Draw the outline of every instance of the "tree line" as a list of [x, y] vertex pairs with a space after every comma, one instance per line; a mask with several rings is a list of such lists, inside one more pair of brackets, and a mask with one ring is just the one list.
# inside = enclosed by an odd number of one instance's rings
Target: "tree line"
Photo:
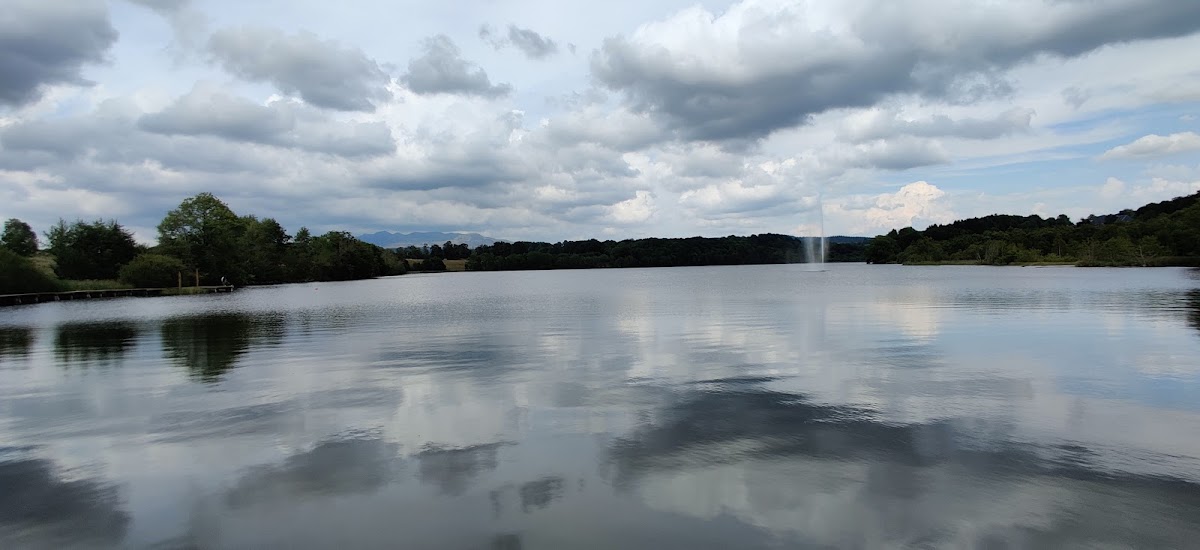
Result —
[[[564, 241], [556, 243], [534, 242], [500, 242], [476, 247], [466, 262], [466, 270], [479, 271], [688, 266], [799, 263], [805, 259], [805, 241], [797, 237], [775, 234], [760, 234], [748, 236], [631, 239], [619, 241], [607, 240]], [[828, 246], [827, 261], [864, 261], [865, 245], [839, 243]]]
[[922, 232], [908, 227], [875, 237], [866, 248], [866, 260], [871, 263], [959, 263], [989, 265], [1002, 265], [1036, 263], [1069, 263], [1082, 266], [1125, 266], [1200, 265], [1200, 192], [1107, 215], [1092, 215], [1073, 223], [1065, 214], [1055, 217], [995, 215], [966, 219], [943, 225], [931, 225]]
[[138, 245], [131, 232], [113, 220], [59, 222], [45, 233], [48, 246], [42, 251], [39, 238], [27, 223], [11, 218], [0, 235], [0, 294], [66, 290], [68, 280], [113, 280], [127, 286], [152, 288], [230, 283], [239, 285], [359, 279], [406, 273], [407, 265], [399, 251], [386, 249], [358, 240], [347, 232], [333, 231], [314, 237], [305, 227], [290, 236], [275, 219], [235, 214], [224, 202], [208, 192], [184, 200], [178, 207], [168, 212], [158, 227], [158, 244], [152, 248]]

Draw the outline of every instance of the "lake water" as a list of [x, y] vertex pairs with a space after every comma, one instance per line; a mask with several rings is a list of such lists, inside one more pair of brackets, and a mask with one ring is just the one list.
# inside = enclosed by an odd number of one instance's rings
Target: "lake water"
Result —
[[1182, 548], [1200, 545], [1200, 278], [1186, 270], [831, 265], [825, 273], [786, 265], [729, 267], [416, 275], [369, 281], [250, 288], [228, 295], [70, 302], [0, 309], [0, 548], [454, 548], [517, 549], [614, 548]]

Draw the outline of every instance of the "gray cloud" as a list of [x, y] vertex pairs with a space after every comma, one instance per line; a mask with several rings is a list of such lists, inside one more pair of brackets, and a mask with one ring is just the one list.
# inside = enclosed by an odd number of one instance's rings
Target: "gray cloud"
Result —
[[377, 63], [357, 48], [345, 47], [334, 41], [326, 41], [309, 32], [287, 35], [277, 30], [248, 27], [241, 27], [214, 32], [208, 43], [208, 50], [216, 61], [229, 72], [250, 81], [269, 82], [285, 93], [296, 94], [312, 105], [343, 111], [373, 111], [377, 102], [390, 100], [391, 94], [387, 87], [390, 79]]
[[935, 141], [906, 138], [880, 140], [856, 147], [854, 153], [846, 164], [850, 167], [880, 169], [887, 170], [905, 170], [918, 167], [947, 163], [950, 159], [949, 154]]
[[170, 16], [183, 11], [191, 5], [191, 0], [126, 0], [132, 3], [145, 7], [165, 16]]
[[1004, 112], [993, 118], [975, 118], [953, 119], [945, 115], [935, 115], [923, 119], [909, 120], [901, 119], [897, 113], [874, 113], [864, 124], [848, 128], [844, 136], [857, 142], [900, 136], [931, 137], [956, 137], [980, 140], [992, 139], [1019, 132], [1028, 131], [1034, 114], [1033, 109], [1015, 108]]
[[395, 150], [395, 142], [390, 130], [384, 122], [342, 122], [330, 120], [319, 113], [306, 111], [300, 106], [279, 101], [266, 106], [216, 91], [198, 87], [161, 112], [144, 115], [138, 121], [139, 128], [150, 132], [169, 135], [208, 135], [230, 140], [293, 148], [351, 157], [387, 154]]
[[[833, 109], [868, 106], [894, 94], [911, 93], [956, 103], [1012, 92], [1002, 71], [1041, 55], [1075, 57], [1109, 44], [1186, 35], [1200, 30], [1200, 3], [1143, 0], [1128, 3], [1050, 2], [1039, 9], [1037, 26], [1029, 26], [1030, 10], [1009, 5], [987, 6], [964, 2], [956, 10], [929, 3], [876, 2], [856, 8], [842, 31], [810, 31], [805, 16], [789, 9], [771, 13], [739, 7], [718, 17], [692, 9], [662, 23], [643, 27], [631, 37], [609, 38], [591, 60], [592, 74], [608, 88], [624, 92], [631, 108], [654, 114], [684, 139], [717, 140], [765, 137], [776, 130], [804, 123], [810, 116]], [[670, 36], [675, 26], [697, 26], [690, 31], [692, 42], [661, 42], [661, 36]]]
[[559, 50], [556, 42], [537, 33], [529, 29], [525, 29], [510, 25], [508, 29], [508, 37], [510, 42], [532, 59], [541, 59], [556, 54]]
[[400, 79], [412, 91], [419, 94], [436, 94], [441, 93], [471, 95], [493, 98], [505, 96], [511, 92], [511, 85], [503, 83], [493, 85], [484, 70], [473, 63], [462, 59], [460, 50], [447, 35], [436, 35], [424, 40], [424, 55], [409, 61], [408, 72]]
[[[496, 49], [500, 50], [511, 45], [523, 52], [528, 58], [538, 60], [557, 54], [559, 50], [558, 43], [530, 29], [521, 28], [514, 25], [508, 25], [506, 36], [500, 37], [489, 25], [482, 25], [478, 33], [480, 38]], [[572, 52], [575, 47], [571, 46]]]
[[0, 17], [0, 82], [0, 105], [19, 106], [35, 101], [41, 97], [46, 87], [58, 84], [91, 85], [81, 74], [84, 65], [103, 62], [107, 52], [116, 41], [119, 33], [111, 25], [105, 3], [93, 0], [65, 3], [30, 0], [10, 0], [5, 3], [4, 16]]
[[[101, 103], [94, 112], [66, 118], [27, 121], [10, 125], [0, 130], [0, 141], [7, 157], [6, 166], [11, 161], [28, 163], [26, 170], [40, 167], [69, 172], [89, 182], [92, 189], [112, 189], [104, 182], [110, 177], [119, 181], [121, 171], [148, 161], [173, 169], [218, 174], [241, 172], [263, 173], [272, 170], [272, 158], [265, 154], [266, 148], [255, 149], [223, 139], [202, 135], [163, 135], [142, 131], [136, 126], [142, 112], [128, 100], [108, 100]], [[98, 165], [115, 165], [99, 170]], [[64, 164], [73, 160], [77, 164]]]
[[295, 124], [294, 118], [281, 110], [257, 104], [245, 99], [222, 94], [193, 90], [162, 111], [142, 116], [137, 123], [142, 130], [163, 134], [211, 135], [237, 141], [247, 141], [263, 143], [273, 142], [281, 133], [291, 130]]

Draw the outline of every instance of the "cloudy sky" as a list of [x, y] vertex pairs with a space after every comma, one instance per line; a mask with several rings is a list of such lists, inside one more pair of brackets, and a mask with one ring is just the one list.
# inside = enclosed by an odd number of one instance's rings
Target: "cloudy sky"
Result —
[[164, 213], [195, 192], [212, 191], [241, 213], [275, 217], [291, 230], [474, 230], [504, 239], [562, 239], [779, 233], [812, 235], [823, 217], [828, 233], [865, 235], [992, 213], [1085, 216], [1200, 191], [1200, 2], [1172, 0], [897, 0], [697, 2], [693, 0], [582, 2], [483, 0], [439, 2], [271, 0], [6, 0], [0, 14], [0, 218], [21, 217], [41, 232], [59, 218], [116, 218], [149, 243]]

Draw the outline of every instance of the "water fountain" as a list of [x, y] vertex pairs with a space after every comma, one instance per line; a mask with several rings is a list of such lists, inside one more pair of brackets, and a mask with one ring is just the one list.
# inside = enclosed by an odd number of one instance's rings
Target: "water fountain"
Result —
[[825, 264], [827, 252], [827, 239], [825, 233], [823, 214], [823, 204], [819, 193], [817, 199], [818, 235], [814, 236], [803, 237], [807, 267], [809, 271], [825, 271]]

